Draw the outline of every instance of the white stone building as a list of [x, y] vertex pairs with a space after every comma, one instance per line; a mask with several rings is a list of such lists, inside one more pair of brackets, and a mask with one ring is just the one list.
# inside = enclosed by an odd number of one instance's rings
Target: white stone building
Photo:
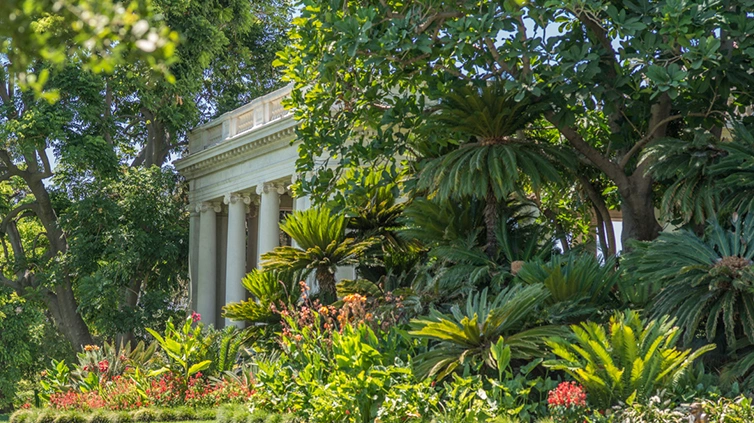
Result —
[[279, 229], [279, 221], [290, 211], [310, 207], [308, 197], [292, 198], [289, 188], [295, 176], [295, 162], [298, 158], [297, 145], [293, 144], [296, 124], [291, 115], [282, 107], [282, 100], [291, 93], [289, 86], [268, 94], [193, 130], [189, 136], [189, 149], [186, 155], [175, 163], [176, 168], [187, 180], [189, 185], [190, 231], [190, 249], [189, 270], [191, 282], [191, 307], [202, 315], [203, 322], [220, 327], [233, 323], [222, 319], [222, 308], [226, 303], [241, 301], [248, 297], [241, 283], [243, 276], [260, 263], [260, 255], [280, 245], [292, 242]]

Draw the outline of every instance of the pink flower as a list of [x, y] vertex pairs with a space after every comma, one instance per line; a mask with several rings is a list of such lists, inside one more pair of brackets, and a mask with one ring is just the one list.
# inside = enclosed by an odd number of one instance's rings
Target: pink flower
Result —
[[103, 373], [107, 372], [109, 369], [109, 363], [107, 360], [103, 360], [98, 363], [98, 367], [100, 372]]
[[198, 313], [192, 311], [191, 318], [194, 321], [192, 322], [197, 322], [201, 320], [201, 315]]

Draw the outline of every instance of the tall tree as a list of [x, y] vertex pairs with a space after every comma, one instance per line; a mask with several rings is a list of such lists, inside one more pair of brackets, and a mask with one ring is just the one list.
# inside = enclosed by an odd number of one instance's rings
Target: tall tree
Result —
[[[22, 295], [37, 292], [43, 297], [57, 325], [76, 348], [92, 342], [90, 330], [79, 312], [80, 306], [75, 294], [79, 275], [66, 258], [71, 252], [67, 234], [60, 221], [62, 210], [52, 194], [69, 196], [69, 200], [81, 200], [80, 196], [50, 180], [56, 173], [62, 172], [65, 184], [95, 180], [117, 182], [121, 177], [119, 168], [163, 166], [172, 154], [186, 146], [186, 131], [195, 125], [246, 101], [249, 96], [269, 89], [278, 83], [278, 76], [270, 64], [275, 51], [284, 43], [288, 9], [284, 1], [252, 2], [247, 0], [187, 1], [155, 1], [153, 12], [163, 16], [166, 24], [177, 31], [181, 38], [168, 72], [155, 72], [150, 60], [119, 63], [108, 73], [94, 73], [87, 61], [92, 52], [78, 50], [61, 66], [38, 60], [23, 70], [50, 76], [44, 88], [59, 93], [54, 105], [36, 95], [27, 87], [19, 88], [20, 73], [15, 63], [3, 61], [0, 75], [0, 182], [12, 187], [7, 210], [3, 210], [0, 233], [11, 254], [7, 254], [0, 281]], [[31, 235], [43, 251], [24, 249], [22, 237], [17, 230], [19, 219], [34, 219], [40, 223], [40, 232]]]
[[347, 167], [375, 160], [396, 161], [411, 154], [410, 142], [424, 122], [433, 100], [440, 98], [445, 86], [462, 81], [483, 86], [492, 78], [506, 81], [507, 88], [543, 98], [554, 106], [545, 116], [576, 154], [615, 184], [623, 214], [623, 238], [653, 239], [661, 229], [655, 217], [653, 181], [639, 155], [648, 144], [688, 128], [703, 128], [719, 137], [728, 119], [754, 103], [754, 76], [749, 72], [754, 62], [754, 24], [748, 14], [754, 6], [752, 0], [733, 0], [711, 3], [703, 0], [614, 2], [599, 0], [553, 2], [545, 0], [526, 2], [439, 2], [428, 0], [405, 2], [389, 0], [337, 1], [300, 0], [301, 16], [295, 20], [296, 42], [280, 55], [279, 63], [285, 67], [287, 78], [296, 83], [292, 104], [302, 124], [300, 130], [303, 152], [299, 165], [301, 171], [323, 170], [303, 187], [315, 191], [329, 186], [338, 173], [319, 163], [318, 157], [335, 157], [338, 166]]

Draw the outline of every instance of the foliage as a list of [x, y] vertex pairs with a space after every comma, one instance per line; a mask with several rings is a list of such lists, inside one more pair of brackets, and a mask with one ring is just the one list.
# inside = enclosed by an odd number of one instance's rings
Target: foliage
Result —
[[[521, 96], [542, 99], [551, 107], [543, 116], [559, 133], [560, 142], [600, 172], [586, 175], [594, 182], [604, 178], [620, 194], [625, 239], [654, 239], [661, 229], [654, 216], [653, 181], [636, 159], [651, 141], [678, 136], [685, 129], [700, 129], [719, 134], [729, 121], [752, 104], [751, 90], [732, 87], [751, 86], [752, 31], [744, 12], [752, 7], [749, 0], [711, 5], [704, 1], [618, 3], [597, 0], [588, 3], [539, 1], [478, 3], [471, 1], [438, 4], [431, 0], [407, 2], [373, 0], [362, 2], [300, 0], [301, 16], [294, 21], [295, 40], [278, 56], [287, 78], [295, 84], [290, 105], [301, 125], [299, 133], [303, 153], [298, 163], [300, 172], [314, 172], [313, 176], [300, 183], [307, 191], [326, 192], [344, 170], [376, 161], [395, 163], [411, 160], [416, 140], [430, 124], [427, 118], [455, 86], [472, 85], [480, 89], [496, 83]], [[609, 194], [597, 193], [603, 201]]]
[[752, 152], [754, 145], [754, 134], [738, 121], [732, 127], [730, 138], [721, 140], [708, 132], [695, 131], [691, 141], [673, 138], [661, 140], [648, 148], [642, 160], [650, 164], [649, 171], [655, 178], [668, 183], [662, 198], [661, 211], [670, 220], [679, 225], [690, 223], [701, 226], [710, 218], [727, 216], [737, 210], [751, 210], [754, 190], [754, 156]]
[[640, 245], [627, 258], [625, 265], [641, 281], [661, 281], [663, 288], [651, 305], [651, 315], [655, 317], [666, 315], [675, 316], [684, 334], [684, 341], [688, 344], [703, 330], [708, 341], [716, 338], [718, 328], [722, 322], [726, 344], [730, 347], [735, 347], [738, 338], [745, 337], [750, 341], [754, 341], [754, 299], [750, 288], [754, 282], [754, 268], [752, 261], [754, 254], [754, 213], [747, 216], [735, 216], [728, 229], [716, 221], [710, 221], [703, 238], [689, 231], [665, 233], [652, 243]]
[[674, 348], [680, 337], [680, 328], [673, 326], [674, 320], [665, 317], [647, 322], [643, 321], [637, 312], [628, 310], [624, 313], [617, 312], [610, 320], [608, 334], [603, 326], [590, 322], [570, 326], [573, 332], [572, 338], [554, 338], [547, 343], [558, 359], [544, 362], [546, 366], [556, 370], [563, 370], [586, 388], [591, 403], [603, 411], [619, 402], [631, 403], [635, 401], [645, 401], [659, 389], [670, 387], [681, 373], [698, 357], [713, 349], [715, 345], [708, 345], [693, 351]]
[[[166, 72], [166, 65], [172, 62], [172, 57], [178, 37], [177, 33], [169, 29], [155, 14], [151, 2], [76, 1], [50, 1], [10, 0], [0, 5], [0, 36], [5, 42], [3, 52], [12, 64], [14, 71], [21, 71], [40, 58], [59, 65], [72, 56], [86, 58], [84, 62], [87, 68], [97, 72], [111, 72], [115, 66], [140, 57], [156, 69]], [[49, 73], [44, 71], [27, 75], [22, 81], [41, 95]], [[44, 97], [52, 100], [57, 97], [45, 92]]]
[[544, 108], [542, 104], [535, 104], [528, 98], [520, 99], [518, 93], [505, 90], [502, 83], [494, 83], [481, 89], [470, 87], [459, 88], [443, 96], [435, 121], [450, 133], [451, 141], [459, 144], [459, 148], [422, 164], [417, 187], [428, 189], [441, 200], [471, 197], [488, 201], [501, 201], [522, 187], [521, 179], [526, 178], [528, 184], [537, 190], [544, 181], [560, 181], [560, 176], [547, 157], [555, 152], [550, 147], [516, 136], [516, 131], [521, 131], [541, 114]]
[[156, 372], [157, 375], [168, 372], [177, 378], [180, 387], [183, 391], [188, 387], [191, 377], [200, 372], [209, 368], [212, 363], [211, 360], [203, 359], [207, 349], [211, 346], [211, 337], [203, 336], [201, 324], [193, 325], [200, 320], [199, 314], [194, 313], [185, 319], [182, 325], [178, 328], [169, 320], [166, 326], [164, 336], [149, 328], [146, 329], [157, 341], [167, 357], [167, 364]]
[[116, 178], [98, 179], [84, 183], [66, 183], [64, 187], [73, 201], [61, 205], [61, 224], [67, 235], [68, 251], [63, 262], [66, 268], [78, 269], [78, 283], [75, 291], [81, 304], [80, 308], [94, 334], [132, 334], [145, 335], [144, 327], [163, 327], [168, 317], [177, 317], [174, 299], [180, 296], [187, 280], [188, 246], [186, 242], [188, 216], [182, 203], [183, 190], [174, 171], [154, 167], [146, 169], [123, 169]]
[[[372, 329], [367, 321], [356, 320], [350, 324], [347, 316], [330, 320], [325, 320], [331, 313], [327, 307], [322, 307], [321, 313], [307, 309], [302, 316], [284, 315], [286, 326], [281, 338], [282, 353], [278, 358], [257, 360], [255, 364], [257, 376], [262, 386], [255, 396], [255, 404], [261, 408], [270, 408], [274, 410], [293, 410], [307, 421], [318, 422], [336, 421], [359, 422], [371, 422], [380, 412], [380, 408], [388, 393], [395, 387], [413, 383], [411, 370], [405, 361], [405, 354], [401, 350], [408, 342], [400, 332], [390, 329], [386, 332]], [[335, 330], [334, 321], [341, 322], [340, 330]]]
[[412, 335], [436, 342], [430, 349], [415, 358], [415, 370], [420, 377], [437, 376], [440, 380], [458, 369], [469, 368], [477, 370], [483, 365], [495, 369], [493, 347], [502, 338], [503, 345], [510, 348], [511, 359], [529, 359], [541, 357], [545, 338], [559, 334], [561, 329], [551, 326], [541, 326], [527, 329], [538, 308], [542, 305], [549, 295], [541, 285], [532, 285], [525, 287], [513, 287], [503, 290], [496, 296], [488, 300], [488, 293], [486, 289], [469, 297], [463, 309], [457, 305], [452, 306], [450, 316], [433, 309], [428, 316], [412, 320]]
[[584, 254], [573, 253], [566, 255], [552, 255], [548, 262], [537, 259], [525, 263], [516, 275], [517, 279], [527, 284], [543, 284], [550, 294], [547, 303], [547, 312], [555, 319], [571, 319], [590, 316], [601, 310], [609, 307], [613, 299], [612, 291], [616, 284], [619, 275], [615, 271], [615, 262], [614, 258], [608, 258], [603, 265], [594, 254]]
[[224, 306], [224, 316], [233, 320], [250, 322], [256, 327], [276, 323], [280, 320], [279, 315], [273, 312], [271, 306], [291, 306], [298, 301], [301, 293], [298, 284], [303, 278], [294, 272], [288, 272], [254, 269], [241, 280], [243, 285], [251, 294], [253, 298], [237, 303], [229, 303]]
[[337, 294], [334, 274], [338, 266], [355, 263], [358, 258], [372, 245], [371, 241], [360, 241], [350, 236], [347, 232], [347, 220], [345, 216], [336, 214], [326, 207], [319, 207], [300, 211], [296, 211], [287, 217], [285, 221], [280, 224], [280, 229], [290, 236], [296, 243], [296, 247], [289, 246], [277, 247], [272, 251], [262, 255], [262, 267], [266, 269], [278, 270], [289, 269], [296, 271], [304, 271], [304, 276], [313, 271], [319, 284], [321, 300], [325, 304], [329, 304], [337, 300]]
[[43, 369], [49, 357], [59, 354], [65, 355], [67, 351], [63, 350], [55, 343], [61, 341], [38, 305], [0, 287], [0, 369], [0, 410], [5, 411], [13, 408], [19, 388], [18, 384], [24, 379], [35, 380], [39, 371]]

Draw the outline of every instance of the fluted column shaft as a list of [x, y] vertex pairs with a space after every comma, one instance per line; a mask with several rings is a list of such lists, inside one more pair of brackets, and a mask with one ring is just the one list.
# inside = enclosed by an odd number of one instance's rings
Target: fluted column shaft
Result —
[[[250, 203], [250, 197], [237, 194], [229, 194], [225, 196], [224, 203], [228, 205], [228, 234], [227, 238], [225, 299], [225, 303], [240, 302], [245, 299], [245, 289], [241, 282], [245, 274], [246, 266], [246, 208]], [[234, 325], [241, 328], [243, 322], [235, 321], [225, 318], [225, 326]]]
[[197, 298], [197, 311], [202, 317], [202, 321], [206, 324], [215, 326], [217, 279], [217, 252], [216, 215], [220, 210], [219, 204], [203, 203], [196, 210], [200, 212], [199, 237], [199, 252]]
[[280, 202], [280, 195], [284, 193], [285, 189], [282, 185], [266, 183], [257, 188], [257, 194], [260, 195], [259, 217], [258, 241], [257, 246], [258, 258], [257, 262], [259, 267], [262, 261], [261, 256], [279, 246], [280, 229], [279, 228]]

